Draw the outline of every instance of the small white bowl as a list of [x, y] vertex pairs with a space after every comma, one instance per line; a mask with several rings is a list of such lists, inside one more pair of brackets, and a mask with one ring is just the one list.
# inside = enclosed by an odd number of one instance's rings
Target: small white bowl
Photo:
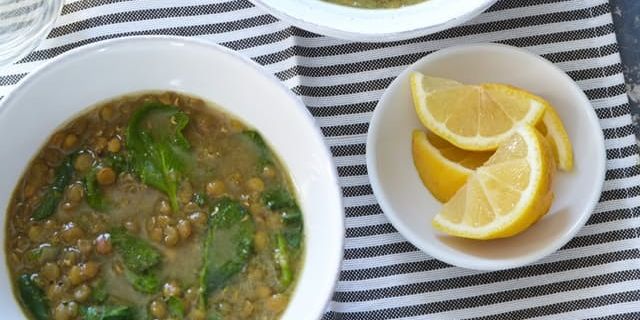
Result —
[[459, 25], [476, 16], [494, 4], [498, 0], [428, 0], [424, 2], [400, 8], [386, 9], [369, 9], [357, 8], [334, 4], [320, 0], [249, 0], [256, 5], [266, 10], [278, 18], [295, 26], [320, 34], [353, 41], [366, 42], [385, 42], [401, 40], [427, 35]]
[[[397, 77], [383, 95], [376, 108], [370, 125], [367, 142], [367, 166], [373, 190], [383, 211], [396, 229], [414, 245], [435, 258], [456, 266], [480, 270], [497, 270], [517, 267], [532, 263], [556, 251], [570, 240], [586, 222], [599, 199], [604, 179], [606, 158], [603, 134], [597, 117], [587, 97], [571, 78], [547, 60], [521, 49], [497, 44], [481, 44], [448, 48], [431, 54], [413, 64]], [[554, 105], [565, 125], [574, 149], [574, 168], [572, 172], [557, 172], [553, 187], [555, 198], [552, 207], [546, 216], [524, 232], [511, 238], [487, 241], [477, 241], [451, 237], [438, 232], [431, 225], [431, 220], [442, 206], [422, 184], [413, 163], [411, 148], [411, 130], [424, 128], [416, 116], [410, 94], [409, 73], [414, 70], [430, 75], [449, 78], [466, 83], [499, 82], [510, 84], [526, 89], [547, 99]]]
[[[86, 109], [99, 102], [129, 93], [150, 90], [171, 90], [191, 94], [217, 104], [249, 125], [259, 130], [281, 159], [291, 175], [304, 215], [305, 245], [304, 266], [282, 320], [317, 319], [321, 317], [331, 296], [339, 274], [343, 251], [343, 219], [342, 194], [337, 182], [337, 174], [327, 147], [317, 126], [301, 101], [276, 78], [252, 61], [232, 51], [208, 42], [176, 37], [135, 37], [106, 41], [82, 47], [59, 56], [44, 67], [25, 78], [19, 87], [3, 100], [0, 109], [0, 178], [0, 238], [5, 242], [6, 210], [11, 195], [26, 166], [54, 130]], [[6, 264], [6, 253], [3, 245], [0, 266], [0, 308], [3, 319], [22, 319], [24, 316], [14, 297]]]

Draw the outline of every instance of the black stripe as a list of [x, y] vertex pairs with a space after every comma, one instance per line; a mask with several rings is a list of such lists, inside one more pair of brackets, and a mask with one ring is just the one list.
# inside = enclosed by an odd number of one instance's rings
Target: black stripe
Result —
[[[561, 250], [573, 249], [578, 248], [590, 246], [600, 244], [637, 238], [637, 230], [633, 228], [629, 228], [627, 229], [622, 229], [611, 231], [595, 234], [580, 236], [575, 237], [564, 246], [563, 246]], [[636, 257], [640, 259], [640, 256]]]
[[628, 103], [624, 103], [624, 104], [611, 107], [602, 108], [594, 109], [599, 119], [606, 119], [618, 117], [622, 116], [627, 115], [630, 113], [630, 107]]
[[337, 167], [338, 175], [341, 176], [356, 176], [367, 175], [367, 169], [366, 165], [353, 165], [351, 166], [341, 166]]
[[584, 91], [587, 96], [590, 100], [602, 99], [605, 98], [614, 97], [619, 95], [626, 94], [626, 88], [624, 83], [615, 85], [609, 87], [590, 89]]
[[[484, 317], [477, 317], [468, 320], [479, 320], [526, 319], [534, 317], [539, 317], [547, 315], [559, 314], [584, 309], [600, 307], [601, 306], [610, 306], [622, 303], [640, 301], [640, 290], [633, 291], [629, 291], [610, 294], [589, 298], [575, 300], [557, 303], [536, 307], [525, 309]], [[639, 318], [631, 318], [636, 320]]]
[[90, 38], [53, 48], [35, 51], [17, 63], [23, 63], [49, 59], [74, 48], [99, 41], [127, 36], [142, 35], [169, 35], [192, 36], [223, 33], [271, 24], [278, 22], [275, 18], [269, 15], [262, 15], [234, 21], [201, 25], [175, 27], [119, 33], [106, 35]]
[[618, 53], [618, 47], [617, 43], [613, 43], [598, 47], [593, 47], [560, 52], [551, 53], [542, 55], [546, 59], [554, 63], [570, 61], [574, 61], [586, 59], [596, 58], [613, 54]]
[[410, 262], [377, 267], [351, 270], [345, 270], [341, 271], [339, 281], [359, 281], [363, 280], [387, 277], [395, 275], [406, 274], [429, 271], [448, 268], [452, 268], [452, 266], [436, 259], [428, 259], [415, 262]]
[[293, 92], [300, 95], [310, 97], [324, 97], [359, 93], [378, 90], [382, 90], [387, 88], [394, 78], [381, 78], [383, 79], [378, 79], [329, 86], [311, 86], [301, 85], [291, 88]]
[[[552, 270], [554, 272], [559, 272], [607, 264], [619, 261], [628, 260], [632, 260], [640, 258], [640, 253], [635, 249], [621, 250], [623, 251], [609, 252], [595, 255], [564, 260], [530, 265], [513, 269], [481, 273], [453, 278], [442, 279], [435, 282], [438, 290], [444, 290], [468, 287], [497, 282], [536, 276], [547, 274]], [[396, 264], [371, 268], [351, 270], [343, 270], [340, 275], [340, 281], [355, 281], [387, 277], [395, 275], [430, 271], [447, 268], [452, 266], [435, 259], [429, 259], [415, 262]]]
[[4, 76], [0, 76], [0, 86], [6, 86], [15, 84], [25, 77], [28, 73], [22, 73], [20, 74], [12, 74]]
[[620, 138], [628, 136], [633, 134], [633, 124], [629, 123], [629, 124], [619, 127], [603, 129], [603, 133], [605, 137], [605, 138], [609, 139], [614, 138]]
[[361, 113], [372, 112], [375, 108], [377, 104], [377, 101], [369, 101], [371, 102], [366, 102], [343, 105], [329, 106], [320, 107], [312, 106], [308, 106], [310, 113], [315, 117], [324, 117], [335, 116], [339, 115]]
[[600, 202], [630, 198], [640, 196], [640, 185], [638, 186], [633, 186], [628, 188], [609, 190], [603, 191], [600, 198]]
[[350, 156], [357, 155], [362, 155], [366, 154], [366, 145], [364, 144], [352, 144], [348, 145], [343, 145], [333, 146], [330, 148], [331, 152], [334, 157]]
[[358, 259], [374, 257], [401, 253], [412, 252], [418, 251], [418, 249], [414, 246], [408, 242], [398, 242], [400, 243], [395, 243], [359, 248], [355, 248], [345, 249], [344, 258], [348, 260], [351, 259]]
[[[615, 159], [619, 159], [637, 155], [640, 152], [637, 144], [633, 144], [624, 147], [607, 149], [606, 151], [607, 159], [611, 160]], [[605, 129], [605, 139], [617, 138], [616, 135], [615, 130]], [[626, 134], [619, 137], [626, 137], [633, 134], [633, 125], [630, 123], [624, 131], [629, 132]], [[608, 131], [613, 133], [610, 133], [610, 137], [607, 137], [607, 133]]]
[[83, 10], [95, 7], [111, 4], [123, 2], [133, 1], [135, 0], [84, 0], [82, 1], [78, 1], [64, 5], [61, 14], [64, 15]]
[[640, 312], [633, 312], [631, 313], [624, 313], [605, 316], [601, 317], [585, 319], [586, 320], [636, 320], [640, 319]]
[[369, 123], [356, 123], [354, 124], [342, 125], [321, 127], [321, 131], [325, 137], [338, 136], [345, 136], [362, 134], [366, 134], [369, 127]]
[[265, 34], [261, 34], [256, 36], [225, 42], [219, 43], [222, 45], [230, 48], [236, 51], [238, 51], [262, 45], [272, 43], [279, 42], [288, 39], [295, 34], [296, 28], [290, 27], [271, 33]]
[[367, 184], [368, 185], [361, 185], [344, 187], [342, 188], [344, 197], [353, 197], [373, 194], [373, 192], [371, 186]]
[[389, 223], [384, 223], [386, 224], [372, 225], [359, 227], [349, 228], [346, 229], [346, 238], [353, 238], [370, 236], [386, 234], [397, 233], [396, 229]]
[[[587, 277], [522, 288], [443, 301], [439, 301], [416, 305], [390, 308], [379, 310], [360, 312], [344, 313], [343, 315], [349, 319], [391, 319], [421, 315], [484, 306], [489, 306], [494, 304], [565, 292], [572, 291], [604, 285], [640, 279], [640, 270], [626, 270]], [[409, 287], [414, 285], [399, 286], [374, 290], [363, 291], [362, 301], [370, 301], [378, 299], [436, 291], [432, 286], [423, 284], [421, 287], [408, 289], [399, 287]], [[387, 295], [381, 296], [378, 290], [385, 290]], [[580, 308], [582, 304], [570, 304], [575, 308]], [[640, 298], [640, 294], [635, 294], [632, 298]], [[588, 305], [595, 308], [596, 303]], [[501, 319], [513, 319], [508, 316]], [[340, 301], [334, 296], [334, 301]]]
[[640, 217], [640, 205], [639, 207], [618, 209], [614, 210], [601, 212], [592, 214], [587, 222], [587, 225], [597, 224], [626, 219], [631, 219], [635, 217]]
[[211, 4], [188, 6], [159, 8], [120, 12], [105, 15], [97, 16], [56, 27], [51, 32], [48, 37], [54, 38], [84, 30], [101, 26], [138, 21], [177, 17], [186, 17], [211, 14], [229, 12], [253, 7], [250, 2], [239, 0], [237, 1]]
[[568, 71], [567, 73], [574, 81], [578, 81], [596, 78], [602, 77], [606, 77], [617, 74], [622, 73], [623, 69], [621, 63], [616, 63], [616, 64], [605, 66], [588, 69], [585, 69], [573, 71]]
[[345, 213], [346, 217], [354, 217], [367, 216], [379, 214], [380, 214], [384, 213], [378, 204], [373, 204], [371, 205], [367, 205], [350, 207], [346, 207], [345, 209]]
[[621, 179], [633, 177], [640, 175], [640, 165], [638, 164], [637, 164], [630, 167], [620, 168], [613, 169], [607, 170], [605, 178], [607, 180]]

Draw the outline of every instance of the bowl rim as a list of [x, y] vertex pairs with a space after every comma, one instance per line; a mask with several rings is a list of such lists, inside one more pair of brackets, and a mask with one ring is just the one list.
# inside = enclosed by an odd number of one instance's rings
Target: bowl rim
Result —
[[[389, 98], [390, 92], [389, 88], [395, 87], [397, 82], [407, 79], [409, 73], [417, 69], [425, 61], [462, 51], [478, 49], [494, 49], [510, 51], [534, 59], [558, 72], [559, 76], [575, 90], [580, 93], [581, 104], [593, 106], [584, 92], [573, 79], [568, 76], [564, 71], [551, 62], [536, 54], [521, 48], [497, 43], [476, 43], [453, 46], [430, 53], [409, 66], [398, 75], [387, 88], [379, 100], [370, 122], [370, 127], [367, 135], [366, 152], [366, 162], [372, 189], [386, 217], [401, 235], [419, 249], [429, 255], [448, 264], [473, 270], [492, 271], [521, 267], [535, 262], [555, 252], [571, 240], [584, 226], [597, 205], [604, 186], [607, 160], [604, 134], [602, 130], [597, 130], [598, 144], [599, 149], [603, 151], [597, 162], [596, 181], [600, 181], [594, 187], [594, 196], [590, 199], [586, 208], [579, 218], [565, 234], [525, 259], [509, 262], [501, 262], [496, 266], [494, 261], [490, 264], [484, 263], [463, 262], [453, 259], [437, 250], [433, 250], [431, 246], [415, 238], [402, 221], [400, 214], [396, 214], [390, 205], [385, 193], [382, 188], [376, 164], [377, 146], [374, 142], [380, 133], [377, 129], [377, 123], [381, 121], [381, 103]], [[593, 107], [585, 110], [587, 117], [601, 129], [600, 121]], [[475, 258], [474, 261], [484, 261], [484, 258]]]
[[[400, 41], [423, 36], [445, 30], [464, 23], [470, 20], [485, 11], [498, 1], [496, 0], [479, 0], [478, 6], [473, 6], [458, 16], [452, 16], [441, 22], [429, 25], [415, 25], [400, 31], [370, 32], [361, 32], [344, 29], [329, 25], [330, 19], [325, 19], [321, 24], [312, 20], [316, 18], [302, 17], [297, 17], [284, 10], [279, 10], [283, 7], [273, 3], [278, 3], [282, 0], [248, 0], [256, 6], [263, 9], [279, 19], [298, 27], [312, 32], [340, 39], [359, 42], [387, 42]], [[353, 14], [364, 14], [368, 16], [368, 19], [379, 19], [381, 14], [402, 15], [403, 12], [408, 12], [417, 6], [420, 7], [427, 4], [429, 0], [425, 2], [398, 8], [371, 9], [351, 7], [332, 3], [328, 3], [321, 0], [313, 0], [319, 2], [313, 6], [336, 9], [343, 12], [348, 22], [354, 22]]]
[[[98, 41], [69, 50], [49, 60], [26, 75], [0, 102], [0, 118], [4, 117], [11, 106], [16, 107], [14, 100], [25, 92], [30, 83], [49, 72], [60, 62], [70, 60], [93, 51], [107, 51], [111, 46], [130, 43], [152, 41], [174, 43], [181, 46], [192, 45], [203, 47], [209, 50], [216, 50], [223, 54], [239, 61], [268, 80], [280, 91], [289, 97], [299, 110], [320, 144], [325, 160], [329, 161], [330, 172], [327, 178], [334, 187], [335, 192], [334, 196], [340, 208], [336, 218], [337, 241], [341, 251], [335, 253], [335, 263], [334, 270], [326, 270], [332, 280], [327, 296], [318, 310], [308, 310], [313, 314], [321, 318], [332, 298], [332, 294], [336, 288], [342, 268], [344, 257], [345, 225], [344, 204], [338, 177], [337, 168], [329, 148], [315, 120], [298, 95], [294, 94], [283, 82], [261, 65], [241, 53], [213, 42], [202, 39], [190, 37], [167, 35], [135, 35]], [[70, 120], [92, 106], [91, 105], [66, 118]], [[5, 214], [8, 208], [2, 208]], [[225, 112], [233, 112], [225, 108]], [[14, 292], [14, 298], [18, 299]], [[6, 220], [5, 215], [1, 217]], [[283, 315], [287, 312], [285, 308]]]

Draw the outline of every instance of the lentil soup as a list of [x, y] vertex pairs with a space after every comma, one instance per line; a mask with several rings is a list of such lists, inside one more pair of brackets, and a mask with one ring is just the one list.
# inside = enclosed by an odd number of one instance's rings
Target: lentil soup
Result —
[[36, 320], [180, 319], [276, 319], [283, 313], [294, 287], [303, 257], [303, 230], [302, 217], [286, 171], [260, 135], [229, 115], [200, 99], [171, 92], [154, 92], [121, 97], [98, 105], [54, 133], [29, 165], [15, 190], [8, 209], [6, 252], [15, 294], [29, 317]]

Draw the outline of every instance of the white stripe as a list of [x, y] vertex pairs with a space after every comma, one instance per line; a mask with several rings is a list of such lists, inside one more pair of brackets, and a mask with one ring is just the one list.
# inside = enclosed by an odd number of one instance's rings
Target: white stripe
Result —
[[339, 177], [339, 182], [341, 187], [345, 187], [356, 186], [365, 185], [369, 184], [369, 180], [368, 176], [364, 175], [358, 175], [354, 176], [347, 176]]

